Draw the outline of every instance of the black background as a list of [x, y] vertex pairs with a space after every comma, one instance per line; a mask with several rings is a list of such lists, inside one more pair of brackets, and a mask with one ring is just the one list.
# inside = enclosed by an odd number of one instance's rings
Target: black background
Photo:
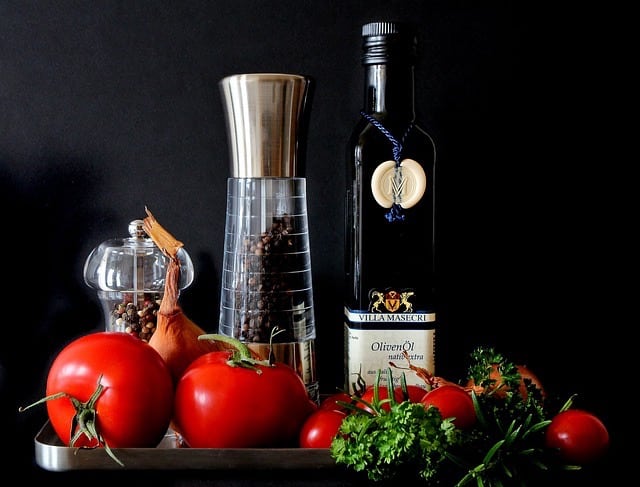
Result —
[[[196, 280], [179, 298], [186, 314], [208, 331], [216, 330], [229, 157], [218, 81], [226, 75], [253, 72], [286, 72], [309, 75], [314, 83], [305, 153], [320, 385], [325, 394], [342, 385], [342, 241], [345, 145], [363, 101], [359, 26], [370, 20], [409, 20], [419, 24], [421, 47], [416, 76], [416, 102], [421, 121], [437, 144], [437, 262], [440, 298], [436, 372], [455, 380], [462, 376], [470, 349], [479, 344], [491, 345], [537, 372], [547, 388], [561, 395], [578, 394], [577, 404], [600, 415], [611, 429], [614, 456], [624, 420], [611, 393], [627, 362], [623, 342], [631, 324], [625, 280], [630, 278], [623, 234], [626, 196], [618, 180], [621, 138], [609, 113], [616, 91], [603, 12], [565, 11], [538, 3], [457, 1], [168, 1], [28, 2], [0, 0], [0, 193], [5, 300], [0, 368], [5, 447], [11, 450], [0, 461], [34, 477], [47, 476], [33, 465], [33, 437], [46, 419], [45, 409], [17, 414], [17, 408], [42, 397], [49, 360], [72, 338], [103, 327], [97, 296], [83, 282], [82, 267], [90, 251], [105, 239], [124, 237], [130, 220], [145, 217], [144, 206], [185, 245], [195, 264]], [[381, 257], [390, 265], [409, 265], [398, 248]]]

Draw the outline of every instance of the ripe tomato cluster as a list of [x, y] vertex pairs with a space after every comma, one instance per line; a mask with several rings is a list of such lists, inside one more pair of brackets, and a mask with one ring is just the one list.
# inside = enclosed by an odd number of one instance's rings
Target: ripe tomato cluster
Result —
[[[544, 447], [555, 453], [562, 461], [575, 465], [584, 465], [594, 462], [602, 457], [608, 449], [610, 440], [608, 431], [604, 423], [593, 413], [580, 409], [565, 409], [553, 416], [545, 430], [544, 439]], [[351, 396], [341, 391], [325, 398], [317, 411], [310, 415], [302, 427], [299, 438], [300, 448], [329, 448], [336, 436], [340, 434], [340, 429], [343, 419], [356, 408], [375, 414], [371, 402], [379, 401], [380, 409], [390, 411], [387, 387], [379, 387], [376, 394], [374, 386], [368, 386], [362, 393]], [[457, 429], [466, 430], [474, 427], [478, 420], [472, 394], [473, 387], [464, 387], [450, 383], [445, 383], [427, 391], [419, 386], [407, 386], [405, 393], [401, 387], [394, 387], [394, 397], [397, 402], [405, 400], [422, 404], [427, 408], [436, 407], [443, 419], [450, 418]], [[540, 382], [529, 369], [518, 366], [526, 378], [535, 377], [534, 385], [539, 388], [542, 395], [546, 395]], [[521, 397], [526, 401], [526, 389], [520, 389]], [[504, 393], [496, 395], [499, 401], [504, 399]]]
[[[355, 395], [339, 392], [326, 397], [320, 405], [311, 402], [301, 379], [293, 369], [283, 364], [269, 364], [255, 359], [246, 347], [206, 353], [192, 362], [175, 386], [166, 363], [150, 345], [125, 333], [113, 332], [95, 332], [72, 341], [54, 359], [47, 378], [46, 397], [26, 408], [45, 402], [51, 425], [65, 445], [80, 447], [104, 446], [112, 456], [111, 448], [155, 447], [171, 426], [180, 433], [187, 447], [205, 448], [277, 447], [330, 448], [345, 418], [352, 414], [383, 414], [391, 411], [391, 404], [406, 401], [437, 409], [443, 419], [449, 419], [460, 431], [474, 428], [480, 420], [474, 394], [494, 395], [504, 402], [499, 376], [489, 387], [468, 383], [465, 387], [442, 380], [425, 383], [425, 388], [414, 385], [396, 386], [391, 400], [387, 386], [367, 387]], [[607, 451], [610, 439], [606, 426], [598, 417], [588, 411], [566, 408], [550, 419], [544, 432], [544, 446], [566, 462], [580, 466], [595, 461]], [[535, 378], [534, 385], [543, 392], [539, 382], [528, 369], [519, 368], [520, 377]], [[522, 401], [526, 401], [526, 389], [519, 392]]]
[[112, 448], [147, 448], [157, 446], [171, 426], [179, 431], [186, 446], [204, 448], [267, 447], [297, 446], [298, 434], [305, 420], [317, 407], [309, 398], [303, 382], [294, 369], [284, 364], [271, 364], [254, 359], [246, 347], [206, 353], [193, 361], [175, 386], [168, 367], [158, 352], [147, 343], [123, 332], [95, 332], [73, 340], [58, 353], [48, 371], [46, 397], [22, 409], [45, 403], [51, 425], [64, 444], [73, 447], [103, 447], [117, 461]]

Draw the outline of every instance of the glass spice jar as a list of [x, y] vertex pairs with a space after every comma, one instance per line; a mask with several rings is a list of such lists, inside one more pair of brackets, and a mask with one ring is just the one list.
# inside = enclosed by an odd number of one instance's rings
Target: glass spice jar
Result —
[[[169, 260], [146, 234], [143, 228], [143, 219], [131, 221], [128, 228], [129, 237], [118, 239], [110, 239], [102, 243], [91, 252], [84, 264], [84, 280], [87, 285], [96, 290], [103, 310], [106, 330], [127, 332], [145, 341], [150, 339], [156, 327], [157, 314], [164, 292], [166, 273]], [[181, 247], [177, 256], [181, 264], [179, 289], [184, 289], [192, 283], [194, 276], [193, 264], [188, 253]]]

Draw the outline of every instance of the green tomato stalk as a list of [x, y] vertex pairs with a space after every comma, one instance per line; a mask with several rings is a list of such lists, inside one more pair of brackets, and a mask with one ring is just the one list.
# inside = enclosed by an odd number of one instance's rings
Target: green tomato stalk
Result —
[[[275, 361], [273, 354], [269, 352], [269, 358], [265, 360], [261, 360], [254, 358], [248, 346], [239, 340], [229, 336], [218, 334], [205, 334], [198, 336], [198, 340], [202, 340], [217, 341], [225, 343], [232, 347], [232, 354], [230, 358], [227, 362], [231, 367], [242, 367], [254, 370], [258, 373], [262, 373], [258, 365], [269, 367], [273, 366]], [[271, 332], [270, 343], [271, 348], [273, 339], [276, 335], [284, 331], [275, 326]]]
[[[96, 425], [96, 409], [95, 404], [102, 393], [104, 387], [101, 383], [102, 375], [100, 375], [97, 386], [95, 390], [87, 401], [83, 402], [65, 392], [56, 393], [43, 398], [25, 407], [20, 407], [19, 412], [25, 411], [37, 405], [42, 404], [50, 400], [54, 400], [62, 398], [68, 398], [72, 403], [76, 412], [72, 420], [71, 427], [71, 438], [69, 446], [73, 447], [80, 437], [85, 436], [91, 441], [96, 440], [99, 445], [103, 446], [108, 455], [121, 466], [125, 466], [117, 457], [99, 432]], [[95, 448], [93, 447], [83, 447], [86, 448]]]

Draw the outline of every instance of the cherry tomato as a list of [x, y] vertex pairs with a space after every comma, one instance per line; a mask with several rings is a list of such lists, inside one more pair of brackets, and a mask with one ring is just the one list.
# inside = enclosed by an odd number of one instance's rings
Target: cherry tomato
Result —
[[295, 446], [298, 442], [298, 434], [305, 420], [318, 406], [309, 399], [304, 383], [294, 369], [280, 362], [270, 366], [257, 364], [254, 368], [228, 365], [232, 354], [228, 351], [206, 353], [191, 363], [178, 382], [175, 395], [174, 421], [178, 430], [188, 445], [195, 448], [227, 448]]
[[[416, 385], [407, 385], [407, 397], [405, 397], [402, 387], [398, 386], [394, 387], [394, 398], [396, 402], [403, 402], [405, 399], [415, 403], [420, 402], [427, 392], [426, 389]], [[360, 398], [369, 403], [372, 403], [374, 398], [374, 387], [369, 385]], [[378, 388], [378, 400], [384, 400], [388, 398], [388, 389], [385, 385]], [[382, 405], [382, 409], [389, 411], [391, 405], [387, 402]], [[370, 408], [361, 403], [357, 403], [357, 406], [366, 410], [370, 410]]]
[[437, 407], [444, 419], [449, 418], [454, 418], [453, 423], [460, 429], [467, 429], [474, 425], [476, 421], [476, 415], [473, 401], [469, 393], [460, 387], [453, 385], [444, 385], [433, 389], [426, 394], [421, 402], [427, 407]]
[[583, 465], [594, 461], [603, 456], [609, 445], [609, 434], [605, 425], [598, 417], [591, 413], [580, 409], [569, 409], [559, 413], [553, 417], [545, 433], [545, 444], [548, 448], [555, 449], [563, 460], [579, 465]]
[[336, 409], [320, 408], [308, 417], [301, 428], [299, 436], [299, 446], [302, 448], [329, 448], [335, 436], [337, 435], [343, 420], [348, 415], [344, 412]]
[[321, 401], [320, 405], [320, 409], [333, 409], [341, 411], [348, 409], [337, 402], [351, 403], [352, 399], [350, 395], [345, 392], [338, 392], [328, 396]]
[[[54, 359], [49, 371], [46, 386], [47, 397], [61, 393], [67, 394], [61, 398], [47, 400], [46, 405], [51, 425], [63, 443], [70, 446], [72, 421], [76, 412], [70, 396], [81, 402], [87, 402], [97, 389], [99, 382], [103, 389], [94, 404], [96, 415], [96, 429], [110, 448], [156, 447], [166, 433], [170, 423], [173, 404], [173, 386], [170, 372], [162, 358], [149, 344], [123, 332], [96, 332], [76, 339], [63, 348]], [[83, 435], [79, 437], [73, 446], [99, 446], [96, 440], [91, 441]]]

